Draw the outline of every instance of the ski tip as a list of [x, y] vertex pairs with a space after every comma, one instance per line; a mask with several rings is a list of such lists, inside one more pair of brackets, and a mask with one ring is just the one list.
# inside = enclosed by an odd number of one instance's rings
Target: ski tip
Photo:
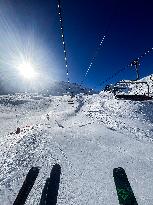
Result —
[[61, 174], [61, 166], [59, 164], [55, 164], [55, 166], [54, 164], [52, 170], [57, 171], [55, 172], [60, 172]]
[[33, 167], [28, 171], [32, 172], [39, 173], [40, 168], [38, 167]]
[[125, 175], [125, 170], [121, 167], [117, 167], [119, 168], [114, 168], [113, 171], [113, 176], [115, 173], [115, 175], [119, 173], [122, 174], [120, 173], [124, 173]]
[[29, 171], [27, 175], [27, 176], [31, 176], [32, 177], [37, 178], [37, 177], [39, 173], [39, 169], [40, 171], [39, 167], [32, 167]]
[[51, 171], [50, 175], [51, 179], [54, 175], [55, 179], [58, 175], [59, 177], [61, 173], [61, 166], [59, 164], [55, 164], [54, 166], [53, 164], [53, 167]]
[[113, 171], [116, 172], [124, 171], [125, 170], [121, 167], [117, 167], [119, 168], [114, 168]]
[[35, 171], [41, 169], [38, 167], [32, 167], [31, 170]]

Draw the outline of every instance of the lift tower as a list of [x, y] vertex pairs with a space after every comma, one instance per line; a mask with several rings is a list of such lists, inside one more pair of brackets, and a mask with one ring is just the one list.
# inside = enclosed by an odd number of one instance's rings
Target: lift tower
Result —
[[139, 68], [140, 64], [137, 58], [136, 60], [134, 60], [130, 63], [132, 64], [130, 65], [135, 67], [137, 77], [136, 80], [140, 79]]

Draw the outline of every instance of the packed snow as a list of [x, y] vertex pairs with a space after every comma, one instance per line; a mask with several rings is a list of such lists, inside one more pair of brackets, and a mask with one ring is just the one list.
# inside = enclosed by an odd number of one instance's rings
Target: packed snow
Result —
[[[39, 204], [42, 191], [46, 180], [49, 176], [52, 166], [56, 163], [60, 164], [62, 171], [59, 191], [57, 204], [60, 205], [109, 205], [114, 205], [119, 204], [113, 177], [113, 169], [117, 167], [124, 167], [136, 198], [139, 205], [148, 205], [153, 204], [153, 171], [153, 100], [141, 102], [128, 101], [115, 99], [112, 93], [103, 91], [99, 94], [87, 95], [83, 93], [74, 95], [74, 104], [67, 103], [72, 98], [66, 95], [56, 96], [51, 95], [45, 96], [42, 94], [30, 94], [30, 93], [3, 95], [0, 96], [0, 205], [12, 205], [30, 168], [36, 166], [40, 168], [40, 172], [25, 204], [32, 205]], [[22, 131], [18, 134], [15, 133], [18, 126]]]

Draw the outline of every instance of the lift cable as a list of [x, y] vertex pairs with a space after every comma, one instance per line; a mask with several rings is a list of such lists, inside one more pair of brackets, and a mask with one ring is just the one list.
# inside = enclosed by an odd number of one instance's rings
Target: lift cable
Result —
[[60, 22], [61, 34], [62, 42], [64, 53], [64, 57], [66, 72], [67, 80], [69, 87], [69, 91], [70, 89], [70, 80], [69, 75], [68, 62], [67, 58], [66, 45], [64, 32], [64, 28], [63, 15], [62, 17], [63, 11], [61, 5], [61, 0], [57, 0], [58, 2], [58, 13]]
[[118, 7], [117, 1], [116, 3], [115, 1], [115, 6], [114, 6], [115, 8], [111, 15], [109, 19], [104, 33], [105, 33], [102, 37], [101, 42], [99, 43], [93, 56], [88, 67], [84, 76], [81, 82], [81, 86], [82, 85], [87, 77], [88, 74], [90, 70], [94, 63], [95, 62], [100, 50], [103, 46], [103, 43], [106, 37], [110, 36], [109, 35], [110, 30], [114, 22], [114, 18], [116, 14], [116, 10]]
[[133, 62], [135, 62], [139, 61], [139, 62], [147, 55], [151, 53], [149, 52], [153, 52], [153, 48], [150, 48], [137, 58], [136, 58], [126, 66], [124, 68], [120, 69], [117, 71], [111, 76], [110, 76], [100, 83], [99, 83], [98, 87], [101, 86], [109, 81], [115, 77], [120, 73], [124, 71], [126, 69], [133, 66], [134, 65]]
[[103, 43], [105, 39], [106, 35], [105, 34], [102, 38], [102, 39], [96, 50], [94, 55], [91, 60], [90, 64], [84, 76], [82, 81], [81, 82], [81, 86], [83, 84], [87, 76], [89, 71], [90, 71], [91, 68], [94, 63], [94, 61], [95, 61], [98, 54], [103, 45]]

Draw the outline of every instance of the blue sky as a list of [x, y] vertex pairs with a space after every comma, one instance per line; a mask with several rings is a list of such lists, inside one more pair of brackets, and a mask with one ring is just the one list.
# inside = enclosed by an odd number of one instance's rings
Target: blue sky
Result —
[[[71, 82], [80, 83], [89, 66], [96, 49], [104, 34], [106, 37], [103, 46], [100, 50], [84, 82], [84, 85], [90, 87], [95, 87], [99, 89], [105, 86], [105, 83], [102, 87], [98, 85], [118, 70], [124, 67], [130, 63], [130, 61], [141, 55], [148, 49], [153, 48], [153, 2], [144, 0], [127, 1], [115, 0], [79, 0], [75, 1], [71, 0], [61, 0], [61, 2], [64, 20], [64, 29], [69, 72]], [[20, 29], [25, 31], [25, 33], [31, 29], [37, 34], [38, 43], [40, 40], [48, 54], [46, 57], [51, 59], [51, 64], [44, 70], [55, 79], [66, 81], [66, 73], [62, 43], [61, 38], [60, 24], [59, 19], [56, 0], [10, 0], [12, 1], [7, 0], [2, 3], [7, 2], [6, 7], [10, 5], [12, 10], [16, 13], [16, 17], [20, 25]], [[144, 58], [140, 66], [140, 76], [143, 77], [153, 73], [153, 53]], [[122, 79], [135, 79], [136, 75], [134, 69], [130, 68], [106, 83], [113, 83]]]

